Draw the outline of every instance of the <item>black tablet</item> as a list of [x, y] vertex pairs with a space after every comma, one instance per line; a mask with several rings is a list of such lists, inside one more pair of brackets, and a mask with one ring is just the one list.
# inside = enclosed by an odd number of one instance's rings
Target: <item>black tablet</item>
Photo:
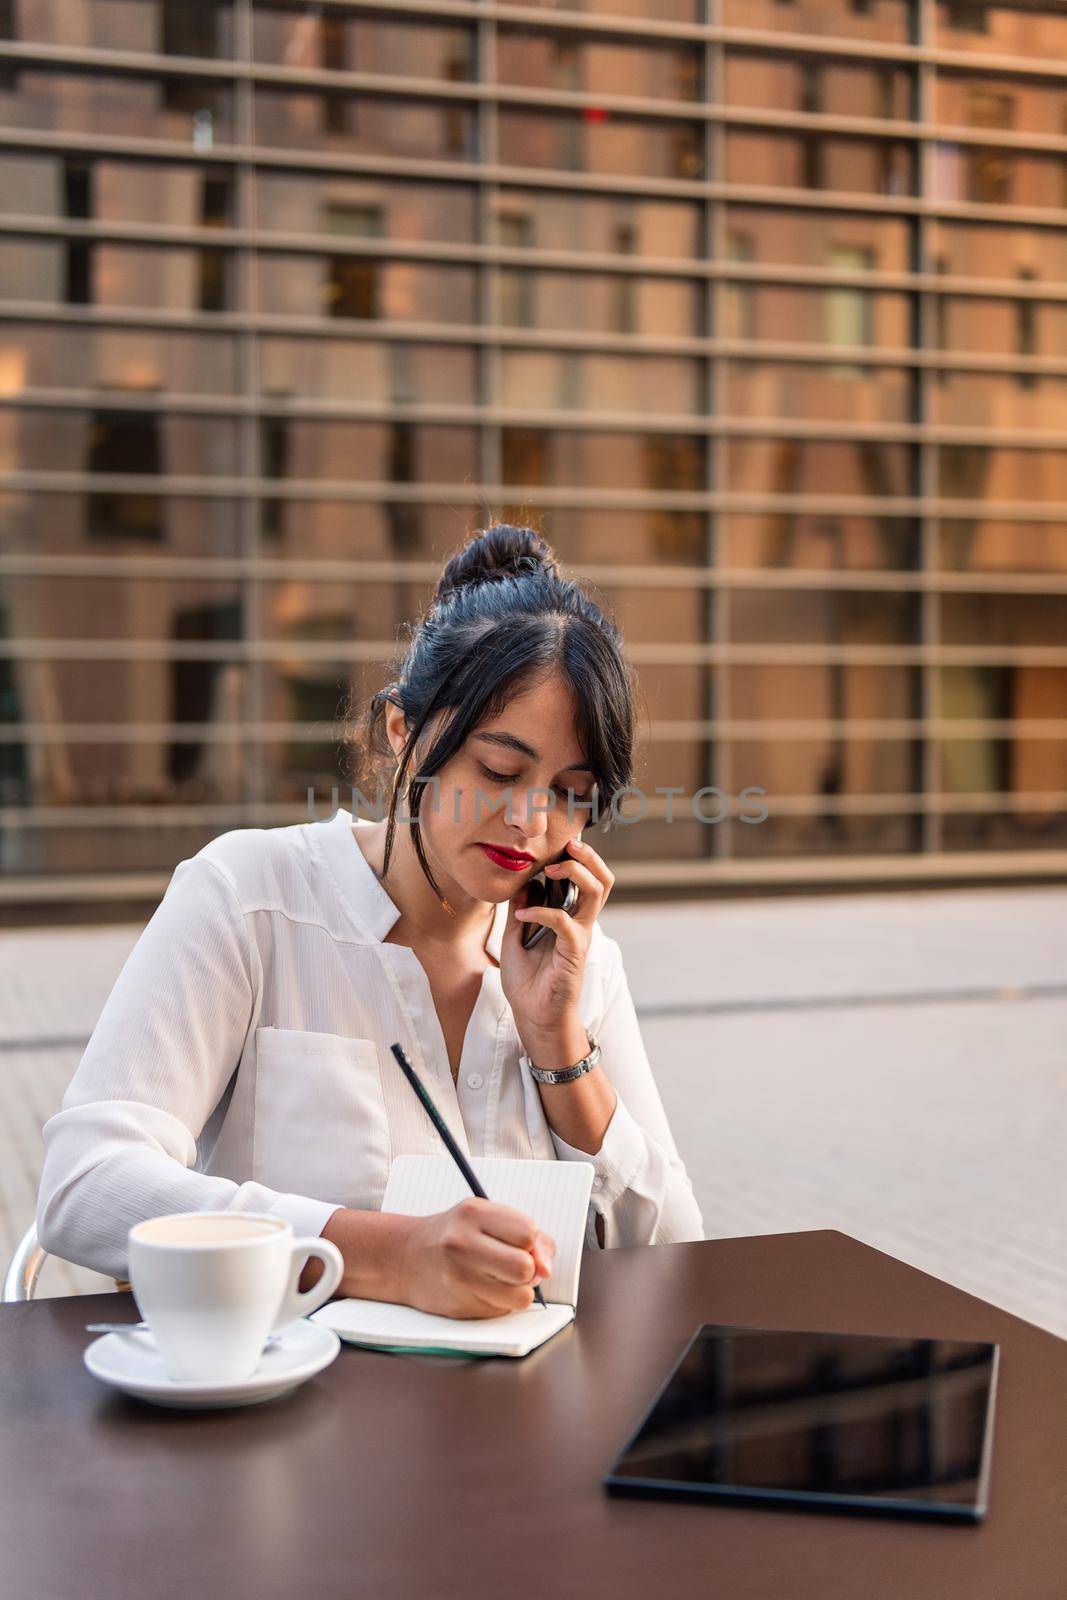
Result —
[[992, 1343], [927, 1338], [778, 1330], [706, 1324], [695, 1332], [647, 1413], [603, 1480], [609, 1493], [740, 1504], [980, 1521], [986, 1512], [999, 1346]]

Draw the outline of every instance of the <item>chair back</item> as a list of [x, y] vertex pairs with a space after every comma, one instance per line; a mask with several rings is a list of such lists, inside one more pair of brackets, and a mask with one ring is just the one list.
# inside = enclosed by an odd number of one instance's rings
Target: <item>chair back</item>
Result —
[[35, 1297], [37, 1282], [42, 1267], [48, 1255], [38, 1242], [35, 1224], [31, 1224], [16, 1248], [9, 1264], [4, 1278], [2, 1296], [3, 1303], [27, 1301]]

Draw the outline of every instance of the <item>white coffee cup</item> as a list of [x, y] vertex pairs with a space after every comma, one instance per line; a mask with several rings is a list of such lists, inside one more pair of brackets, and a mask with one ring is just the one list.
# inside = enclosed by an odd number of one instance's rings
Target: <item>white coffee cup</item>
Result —
[[[133, 1225], [128, 1234], [129, 1279], [141, 1316], [148, 1324], [171, 1377], [180, 1380], [221, 1381], [242, 1379], [256, 1370], [267, 1336], [319, 1308], [338, 1287], [344, 1271], [343, 1255], [333, 1243], [320, 1237], [295, 1238], [291, 1222], [273, 1215], [227, 1211], [199, 1211], [158, 1216]], [[321, 1258], [325, 1270], [313, 1287], [301, 1294], [296, 1287], [308, 1255]]]

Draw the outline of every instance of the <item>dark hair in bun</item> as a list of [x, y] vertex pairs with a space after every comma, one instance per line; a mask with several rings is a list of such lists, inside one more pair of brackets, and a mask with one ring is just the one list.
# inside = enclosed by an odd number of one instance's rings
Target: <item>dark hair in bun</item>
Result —
[[546, 572], [554, 578], [560, 578], [560, 570], [552, 550], [542, 537], [531, 528], [496, 524], [471, 539], [469, 543], [447, 560], [436, 590], [435, 601], [439, 602], [451, 594], [470, 584], [506, 576], [517, 576], [526, 572]]
[[[371, 697], [353, 737], [364, 775], [393, 784], [382, 871], [388, 872], [399, 798], [404, 792], [414, 753], [431, 719], [441, 716], [432, 741], [423, 747], [406, 795], [413, 843], [423, 871], [438, 897], [447, 905], [425, 859], [417, 816], [427, 781], [455, 755], [474, 731], [500, 714], [510, 699], [555, 672], [570, 685], [575, 704], [576, 730], [583, 754], [594, 774], [601, 812], [607, 812], [613, 795], [632, 783], [636, 717], [637, 679], [625, 655], [620, 630], [579, 583], [564, 576], [552, 548], [534, 528], [496, 524], [475, 535], [446, 560], [432, 602], [411, 629], [406, 648], [390, 667], [390, 681]], [[385, 708], [389, 702], [403, 709], [409, 734], [394, 781], [395, 756], [385, 729]]]

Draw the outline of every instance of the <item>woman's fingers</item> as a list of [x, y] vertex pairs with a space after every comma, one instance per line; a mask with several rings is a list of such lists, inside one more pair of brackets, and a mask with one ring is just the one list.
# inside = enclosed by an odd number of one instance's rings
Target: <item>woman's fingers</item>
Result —
[[555, 1252], [555, 1242], [526, 1215], [514, 1208], [488, 1201], [475, 1199], [461, 1204], [477, 1231], [475, 1248], [482, 1270], [503, 1282], [513, 1285], [529, 1284], [549, 1274]]

